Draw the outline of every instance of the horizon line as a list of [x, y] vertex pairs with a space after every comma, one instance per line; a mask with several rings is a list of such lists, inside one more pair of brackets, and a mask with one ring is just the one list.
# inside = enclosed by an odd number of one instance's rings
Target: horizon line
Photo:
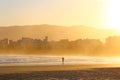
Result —
[[66, 27], [82, 27], [80, 26], [85, 27], [86, 27], [98, 29], [102, 29], [107, 30], [105, 29], [110, 30], [114, 30], [110, 28], [103, 28], [105, 27], [99, 28], [101, 27], [97, 28], [93, 26], [83, 25], [82, 24], [80, 25], [81, 24], [77, 25], [62, 25], [50, 24], [26, 24], [24, 25], [0, 25], [0, 27], [18, 27], [31, 26], [40, 26], [44, 25], [44, 26], [48, 25], [49, 26], [53, 26]]

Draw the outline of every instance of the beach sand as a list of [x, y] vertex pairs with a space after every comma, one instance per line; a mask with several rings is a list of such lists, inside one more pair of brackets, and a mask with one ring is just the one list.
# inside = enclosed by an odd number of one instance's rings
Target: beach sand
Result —
[[1, 66], [0, 69], [0, 80], [120, 80], [120, 67], [118, 67], [107, 65], [99, 65], [95, 64], [93, 65], [50, 65], [52, 66], [48, 65], [49, 66], [45, 65], [39, 66], [34, 65], [28, 66]]

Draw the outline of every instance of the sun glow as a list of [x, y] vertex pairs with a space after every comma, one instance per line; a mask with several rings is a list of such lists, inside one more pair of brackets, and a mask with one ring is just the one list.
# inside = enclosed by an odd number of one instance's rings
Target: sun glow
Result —
[[105, 26], [107, 26], [109, 28], [116, 29], [114, 30], [120, 31], [120, 8], [119, 10], [120, 6], [120, 0], [104, 0], [105, 5], [104, 3], [105, 7], [104, 9], [105, 9], [104, 13], [105, 11], [105, 17], [104, 15], [105, 22]]

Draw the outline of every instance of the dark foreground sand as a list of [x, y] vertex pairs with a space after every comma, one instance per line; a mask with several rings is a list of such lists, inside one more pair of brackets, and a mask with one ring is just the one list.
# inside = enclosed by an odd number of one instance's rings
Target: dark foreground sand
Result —
[[54, 66], [1, 66], [0, 69], [0, 80], [120, 80], [120, 68], [118, 67], [105, 65], [99, 66], [101, 65], [58, 65]]

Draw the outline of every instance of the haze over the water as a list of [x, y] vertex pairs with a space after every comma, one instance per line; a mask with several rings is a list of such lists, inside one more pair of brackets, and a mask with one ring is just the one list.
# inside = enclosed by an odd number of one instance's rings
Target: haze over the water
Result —
[[46, 24], [63, 25], [65, 26], [80, 25], [92, 26], [98, 28], [110, 28], [118, 30], [120, 25], [119, 22], [120, 18], [119, 14], [119, 10], [117, 9], [119, 6], [119, 0], [0, 0], [0, 20], [0, 24], [1, 26], [20, 25], [31, 25]]

